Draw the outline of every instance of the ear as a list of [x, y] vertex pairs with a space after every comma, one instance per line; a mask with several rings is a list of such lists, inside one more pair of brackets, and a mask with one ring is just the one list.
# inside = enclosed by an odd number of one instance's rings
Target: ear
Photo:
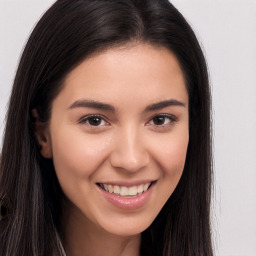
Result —
[[40, 148], [41, 155], [45, 158], [52, 158], [52, 150], [50, 136], [49, 128], [47, 124], [47, 123], [40, 121], [40, 119], [38, 113], [36, 109], [32, 109], [31, 113], [34, 119], [34, 133], [37, 140], [38, 144]]

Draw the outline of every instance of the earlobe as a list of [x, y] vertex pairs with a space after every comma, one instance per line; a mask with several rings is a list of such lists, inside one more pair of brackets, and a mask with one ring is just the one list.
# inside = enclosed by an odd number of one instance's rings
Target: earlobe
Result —
[[43, 157], [48, 159], [52, 158], [52, 150], [51, 145], [50, 134], [48, 126], [45, 122], [40, 121], [40, 119], [38, 113], [36, 109], [32, 109], [31, 113], [34, 120], [34, 132], [37, 142], [39, 146], [40, 152]]

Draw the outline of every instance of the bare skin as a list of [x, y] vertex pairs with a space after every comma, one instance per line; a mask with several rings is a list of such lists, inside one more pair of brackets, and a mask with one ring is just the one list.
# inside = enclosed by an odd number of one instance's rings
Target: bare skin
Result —
[[63, 228], [63, 232], [64, 236], [63, 239], [67, 256], [78, 256], [87, 255], [96, 256], [100, 255], [113, 256], [139, 256], [140, 238], [140, 234], [135, 235], [127, 237], [122, 237], [110, 234], [99, 227], [92, 226], [90, 222], [86, 222], [82, 215], [77, 210], [77, 215], [73, 216], [75, 211], [68, 211], [69, 207], [67, 207], [64, 216], [63, 221], [64, 223]]
[[174, 54], [164, 48], [158, 48], [144, 43], [131, 46], [110, 49], [86, 59], [67, 76], [63, 88], [53, 101], [51, 117], [47, 125], [38, 125], [37, 137], [42, 149], [41, 154], [46, 158], [53, 158], [56, 173], [62, 189], [66, 197], [66, 201], [63, 208], [64, 214], [62, 221], [64, 246], [69, 256], [82, 256], [86, 255], [95, 256], [139, 256], [140, 234], [150, 226], [178, 184], [184, 167], [189, 139], [189, 131], [188, 96], [182, 71]]

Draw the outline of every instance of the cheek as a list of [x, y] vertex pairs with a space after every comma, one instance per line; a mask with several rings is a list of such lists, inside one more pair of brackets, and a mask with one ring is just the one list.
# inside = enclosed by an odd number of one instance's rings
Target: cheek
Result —
[[188, 144], [185, 140], [182, 144], [182, 141], [174, 141], [171, 145], [167, 145], [163, 153], [163, 160], [162, 162], [165, 168], [164, 168], [168, 174], [173, 175], [175, 175], [175, 171], [179, 172], [183, 170], [185, 162], [187, 150], [187, 146]]
[[187, 151], [188, 141], [189, 141], [187, 133], [184, 133], [180, 135], [182, 136], [178, 136], [178, 134], [173, 134], [170, 136], [163, 137], [162, 140], [154, 143], [156, 146], [153, 153], [152, 154], [154, 157], [156, 162], [160, 167], [162, 171], [162, 174], [166, 176], [170, 176], [174, 178], [174, 176], [179, 176], [177, 177], [178, 179], [181, 175], [184, 167]]
[[53, 159], [56, 172], [60, 182], [66, 182], [66, 180], [78, 180], [76, 181], [83, 180], [80, 178], [87, 178], [94, 174], [98, 167], [106, 158], [108, 154], [109, 143], [105, 137], [104, 141], [100, 136], [89, 136], [85, 134], [81, 133], [81, 131], [75, 132], [68, 129], [62, 129], [53, 137], [52, 144]]
[[157, 197], [155, 205], [156, 209], [162, 209], [162, 208], [170, 197], [175, 189], [182, 175], [186, 158], [188, 142], [189, 139], [186, 130], [183, 132], [177, 132], [164, 135], [160, 138], [158, 135], [158, 140], [152, 141], [155, 146], [154, 149], [151, 146], [151, 154], [154, 160], [154, 164], [156, 165], [156, 169], [159, 170], [160, 175], [159, 180], [156, 184]]

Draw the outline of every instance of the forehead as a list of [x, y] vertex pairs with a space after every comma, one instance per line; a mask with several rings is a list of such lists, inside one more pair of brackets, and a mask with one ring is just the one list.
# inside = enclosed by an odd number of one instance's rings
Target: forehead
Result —
[[109, 49], [93, 55], [85, 60], [68, 74], [65, 80], [63, 88], [59, 96], [66, 98], [66, 102], [70, 103], [80, 98], [91, 98], [102, 101], [110, 101], [119, 99], [123, 102], [128, 100], [139, 101], [146, 100], [157, 101], [172, 97], [187, 103], [187, 92], [185, 84], [183, 72], [175, 55], [167, 49], [162, 47], [157, 47], [146, 44], [138, 44], [138, 45], [118, 47]]

